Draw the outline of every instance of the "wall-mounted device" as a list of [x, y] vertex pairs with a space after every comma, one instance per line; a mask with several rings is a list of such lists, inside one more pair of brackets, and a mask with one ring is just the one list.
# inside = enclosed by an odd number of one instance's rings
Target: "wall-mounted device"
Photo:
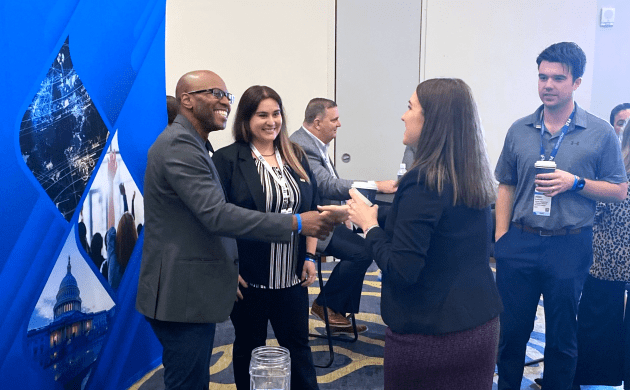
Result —
[[602, 8], [601, 11], [600, 26], [603, 27], [612, 27], [614, 22], [615, 14], [615, 8]]

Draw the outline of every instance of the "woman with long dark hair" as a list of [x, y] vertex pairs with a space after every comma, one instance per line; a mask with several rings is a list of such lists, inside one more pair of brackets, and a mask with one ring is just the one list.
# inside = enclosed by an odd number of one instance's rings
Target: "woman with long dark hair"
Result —
[[495, 198], [495, 189], [475, 104], [469, 87], [460, 79], [432, 79], [419, 84], [402, 119], [405, 123], [404, 144], [415, 148], [414, 162], [400, 182], [383, 229], [377, 225], [377, 207], [369, 207], [351, 190], [350, 219], [365, 232], [366, 241], [382, 273], [381, 315], [387, 325], [384, 357], [385, 389], [491, 389], [496, 359], [499, 333], [499, 314], [502, 308], [489, 263], [489, 249], [492, 223], [490, 207]]
[[114, 184], [113, 184], [118, 165], [116, 155], [113, 151], [109, 154], [108, 167], [108, 172], [109, 191], [107, 213], [107, 217], [108, 229], [106, 233], [105, 239], [107, 250], [107, 279], [112, 288], [116, 291], [119, 286], [136, 243], [138, 237], [138, 233], [135, 227], [135, 219], [133, 213], [133, 202], [132, 205], [132, 213], [128, 213], [128, 207], [125, 188], [122, 182], [119, 186], [119, 190], [123, 201], [124, 212], [120, 218], [116, 229], [115, 227]]
[[[117, 290], [121, 281], [127, 265], [137, 241], [138, 235], [135, 225], [135, 219], [129, 212], [125, 212], [121, 217], [118, 224], [117, 229], [111, 228], [107, 231], [108, 253], [108, 280], [113, 289]], [[111, 248], [109, 243], [112, 243]]]
[[[267, 322], [271, 323], [279, 344], [289, 350], [291, 359], [291, 389], [318, 389], [308, 337], [308, 292], [306, 287], [312, 284], [316, 276], [314, 256], [317, 240], [295, 234], [290, 243], [267, 243], [237, 238], [239, 257], [239, 296], [230, 317], [235, 329], [235, 340], [233, 346], [233, 367], [236, 386], [240, 390], [248, 390], [250, 385], [249, 366], [252, 349], [265, 345], [267, 334]], [[317, 192], [316, 185], [305, 156], [299, 147], [289, 140], [281, 97], [272, 89], [265, 86], [252, 86], [245, 91], [239, 102], [233, 128], [235, 143], [215, 152], [213, 159], [226, 193], [227, 201], [242, 207], [260, 211], [297, 214], [317, 208]]]

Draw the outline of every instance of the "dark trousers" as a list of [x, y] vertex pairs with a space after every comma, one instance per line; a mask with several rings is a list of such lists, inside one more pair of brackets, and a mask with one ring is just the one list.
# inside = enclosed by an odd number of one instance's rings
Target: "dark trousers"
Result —
[[240, 289], [244, 298], [236, 303], [230, 317], [235, 331], [235, 340], [233, 344], [233, 366], [235, 383], [238, 390], [250, 390], [249, 366], [252, 350], [265, 344], [267, 337], [267, 325], [269, 321], [279, 344], [289, 350], [291, 361], [291, 390], [311, 390], [318, 389], [317, 381], [308, 335], [308, 289], [298, 285], [290, 288], [280, 289], [262, 289], [251, 287]]
[[583, 385], [598, 385], [619, 386], [623, 380], [626, 389], [630, 389], [630, 344], [628, 339], [630, 326], [628, 307], [626, 305], [626, 318], [624, 322], [624, 297], [626, 289], [626, 283], [622, 281], [611, 281], [601, 280], [589, 275], [584, 285], [579, 305], [578, 320], [578, 360], [574, 384]]
[[545, 237], [523, 231], [511, 225], [510, 230], [495, 244], [496, 276], [497, 286], [503, 302], [504, 310], [500, 317], [501, 332], [498, 361], [498, 371], [499, 377], [498, 390], [517, 390], [521, 388], [527, 342], [533, 329], [537, 307], [541, 293], [544, 301], [545, 323], [545, 361], [543, 389], [564, 390], [570, 389], [573, 381], [577, 360], [577, 317], [579, 297], [592, 260], [592, 229], [584, 228], [580, 234]]
[[197, 324], [193, 323], [184, 323], [161, 321], [145, 317], [149, 322], [155, 334], [163, 347], [162, 361], [164, 368], [164, 376], [165, 390], [175, 389], [180, 390], [207, 390], [209, 386], [209, 369], [215, 332], [216, 324], [212, 323]]
[[[327, 306], [334, 311], [344, 315], [348, 313], [358, 313], [363, 283], [366, 271], [372, 263], [372, 255], [366, 247], [364, 239], [343, 225], [339, 225], [334, 229], [331, 240], [325, 250], [324, 254], [339, 258], [340, 262], [336, 265], [322, 290], [325, 294]], [[318, 304], [323, 305], [321, 294], [316, 299]]]

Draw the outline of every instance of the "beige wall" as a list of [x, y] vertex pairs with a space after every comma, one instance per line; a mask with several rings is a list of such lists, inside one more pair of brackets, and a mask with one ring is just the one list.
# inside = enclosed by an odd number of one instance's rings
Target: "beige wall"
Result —
[[486, 134], [488, 149], [493, 169], [500, 154], [507, 129], [515, 120], [533, 112], [541, 103], [537, 90], [537, 67], [535, 61], [539, 53], [553, 43], [564, 41], [574, 41], [586, 52], [587, 64], [581, 85], [576, 93], [576, 100], [583, 108], [590, 109], [593, 77], [595, 50], [596, 22], [598, 13], [597, 0], [499, 0], [465, 1], [426, 0], [426, 22], [424, 32], [424, 60], [421, 64], [422, 80], [437, 77], [455, 77], [463, 79], [472, 89]]
[[[491, 164], [494, 168], [500, 154], [507, 129], [517, 119], [533, 112], [541, 103], [537, 93], [537, 67], [535, 61], [538, 54], [553, 42], [576, 41], [586, 53], [588, 62], [582, 83], [576, 94], [576, 99], [583, 108], [590, 108], [594, 68], [597, 9], [597, 0], [422, 0], [422, 9], [418, 11], [419, 0], [397, 0], [384, 9], [380, 9], [385, 0], [338, 0], [338, 70], [337, 89], [343, 126], [337, 138], [337, 150], [352, 156], [350, 163], [345, 163], [337, 156], [337, 168], [342, 176], [361, 179], [392, 179], [402, 158], [402, 135], [404, 127], [399, 118], [406, 109], [406, 103], [419, 81], [437, 77], [459, 77], [470, 85], [477, 102], [486, 137]], [[342, 46], [349, 39], [356, 39], [355, 31], [360, 31], [365, 40]], [[341, 65], [350, 60], [357, 71], [344, 72]], [[361, 3], [370, 4], [361, 12], [341, 12], [346, 9], [358, 9]], [[420, 35], [420, 41], [416, 42], [416, 34]], [[374, 89], [382, 92], [375, 95]]]
[[[212, 0], [168, 0], [166, 26], [166, 79], [167, 93], [173, 94], [177, 79], [185, 72], [196, 69], [212, 69], [223, 77], [230, 91], [238, 96], [252, 84], [266, 84], [277, 90], [284, 100], [289, 133], [301, 126], [304, 106], [314, 96], [335, 97], [335, 89], [345, 80], [335, 80], [336, 52], [336, 23], [343, 24], [345, 29], [364, 28], [351, 23], [361, 23], [381, 29], [388, 23], [396, 23], [396, 18], [383, 18], [378, 7], [360, 8], [360, 0], [233, 0], [220, 3]], [[592, 95], [595, 65], [605, 60], [596, 58], [596, 36], [604, 33], [611, 41], [619, 29], [627, 29], [623, 15], [619, 14], [616, 26], [603, 32], [598, 25], [598, 0], [422, 0], [422, 16], [417, 21], [421, 28], [421, 47], [417, 80], [443, 76], [462, 78], [470, 85], [477, 101], [486, 136], [492, 167], [498, 158], [507, 129], [513, 121], [532, 112], [540, 103], [536, 88], [536, 56], [549, 44], [560, 41], [575, 41], [585, 50], [588, 62], [582, 84], [575, 97], [578, 103], [588, 109], [602, 99]], [[401, 157], [402, 145], [367, 140], [372, 133], [376, 140], [384, 128], [391, 129], [393, 137], [402, 138], [403, 128], [399, 118], [415, 85], [410, 85], [409, 90], [399, 94], [385, 93], [380, 97], [401, 103], [385, 110], [372, 93], [357, 92], [356, 98], [366, 103], [340, 106], [342, 125], [337, 147], [341, 151], [359, 139], [375, 148], [379, 148], [379, 159], [367, 159], [357, 164], [342, 164], [338, 155], [336, 161], [344, 176], [360, 179], [382, 179], [394, 174]], [[372, 42], [376, 48], [383, 45], [394, 51], [407, 39], [403, 34], [393, 38], [385, 34], [371, 34], [363, 51], [367, 53]], [[379, 68], [376, 60], [362, 62], [362, 67], [375, 67], [370, 80], [360, 79], [356, 85], [367, 85], [376, 78], [397, 77], [401, 72], [394, 67]], [[351, 22], [335, 21], [336, 3], [354, 5], [357, 11]], [[356, 119], [368, 116], [375, 118], [386, 116], [394, 118], [384, 126], [350, 126]], [[231, 121], [228, 130], [209, 136], [217, 148], [229, 144], [231, 140]], [[421, 0], [396, 0], [396, 7], [417, 6]], [[385, 11], [392, 9], [390, 0], [381, 0]], [[604, 106], [596, 113], [604, 117], [607, 110]], [[355, 150], [353, 161], [357, 161], [361, 152]], [[616, 47], [612, 40], [607, 47]], [[612, 73], [609, 65], [604, 71]], [[627, 0], [609, 0], [613, 3]], [[607, 83], [607, 90], [614, 86]]]
[[[246, 88], [256, 84], [269, 86], [276, 90], [282, 98], [287, 116], [287, 124], [290, 133], [301, 126], [305, 106], [313, 96], [334, 98], [334, 0], [275, 0], [271, 1], [251, 0], [233, 0], [220, 2], [212, 0], [167, 0], [166, 29], [166, 82], [167, 94], [173, 95], [177, 81], [181, 75], [191, 70], [208, 69], [216, 72], [223, 78], [230, 92], [235, 94], [237, 99], [230, 116], [234, 116], [239, 97]], [[216, 149], [232, 142], [231, 119], [226, 130], [209, 136]]]

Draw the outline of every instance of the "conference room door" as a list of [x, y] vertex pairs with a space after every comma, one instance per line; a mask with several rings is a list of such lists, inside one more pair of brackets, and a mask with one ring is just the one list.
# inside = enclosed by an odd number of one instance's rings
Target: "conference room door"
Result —
[[422, 1], [350, 0], [337, 0], [336, 5], [337, 20], [336, 25], [336, 95], [342, 127], [338, 131], [335, 147], [335, 163], [341, 177], [362, 180], [378, 180], [395, 179], [404, 151], [403, 139], [404, 125], [400, 118], [407, 108], [407, 103], [420, 79], [421, 22], [422, 18]]

